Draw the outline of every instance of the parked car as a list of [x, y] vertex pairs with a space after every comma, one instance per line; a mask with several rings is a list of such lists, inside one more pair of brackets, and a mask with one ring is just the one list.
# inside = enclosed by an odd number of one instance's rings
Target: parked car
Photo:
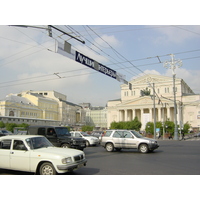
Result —
[[75, 170], [81, 167], [86, 165], [87, 160], [86, 160], [84, 152], [79, 150], [54, 147], [46, 137], [41, 136], [19, 135], [10, 135], [1, 137], [0, 138], [0, 168], [3, 169], [15, 170], [22, 171], [33, 172], [37, 174], [44, 175], [53, 175], [59, 173], [64, 173]]
[[101, 144], [107, 151], [111, 152], [115, 149], [119, 151], [122, 149], [137, 149], [142, 153], [152, 152], [153, 150], [158, 148], [160, 146], [159, 145], [156, 140], [148, 138], [143, 137], [142, 135], [135, 131], [131, 130], [107, 130], [104, 136], [102, 137]]
[[1, 131], [0, 129], [0, 138], [2, 136], [11, 135], [13, 133], [7, 130], [2, 129]]
[[71, 137], [71, 135], [68, 130], [67, 127], [57, 126], [29, 126], [27, 130], [27, 134], [30, 135], [42, 135], [46, 137], [54, 146], [66, 148], [73, 148], [77, 149], [82, 150], [86, 147], [86, 140], [82, 139], [84, 138], [79, 138]]
[[100, 143], [102, 137], [104, 133], [103, 131], [93, 131], [91, 134], [91, 136], [97, 137], [99, 140]]
[[72, 136], [78, 138], [82, 138], [86, 140], [86, 146], [95, 145], [95, 147], [98, 143], [99, 145], [99, 139], [90, 135], [85, 132], [77, 131], [72, 131], [70, 132]]
[[200, 131], [199, 133], [197, 133], [193, 136], [196, 137], [200, 137]]

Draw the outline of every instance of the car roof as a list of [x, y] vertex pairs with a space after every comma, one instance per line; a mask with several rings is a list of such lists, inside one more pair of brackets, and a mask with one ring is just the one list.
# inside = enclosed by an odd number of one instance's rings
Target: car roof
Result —
[[6, 135], [8, 136], [4, 136], [0, 137], [0, 140], [5, 139], [22, 139], [23, 140], [29, 138], [39, 137], [43, 137], [45, 136], [33, 135]]

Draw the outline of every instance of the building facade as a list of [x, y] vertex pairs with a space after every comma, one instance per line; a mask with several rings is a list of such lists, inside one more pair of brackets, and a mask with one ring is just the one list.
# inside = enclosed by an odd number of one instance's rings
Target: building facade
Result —
[[86, 110], [86, 124], [90, 126], [93, 126], [95, 130], [103, 130], [107, 128], [107, 108], [105, 107], [95, 106], [97, 107], [91, 107], [91, 108]]
[[29, 90], [31, 91], [26, 91], [16, 94], [10, 94], [4, 99], [0, 101], [0, 120], [4, 122], [27, 123], [31, 125], [59, 125], [76, 127], [77, 126], [81, 126], [85, 125], [86, 117], [86, 113], [82, 106], [72, 103], [67, 101], [66, 95], [60, 93], [55, 91], [35, 91]]
[[58, 119], [57, 112], [57, 103], [53, 100], [48, 99], [41, 96], [33, 95], [29, 93], [25, 92], [18, 94], [10, 94], [6, 96], [6, 98], [0, 101], [0, 120], [6, 123], [6, 122], [13, 123], [28, 123], [34, 125], [38, 124], [42, 124], [44, 123], [49, 125], [51, 124], [56, 126], [58, 122], [57, 117]]
[[[130, 82], [132, 85], [131, 91], [126, 84], [121, 85], [121, 99], [108, 101], [108, 105], [107, 109], [108, 113], [107, 115], [108, 129], [113, 121], [119, 122], [120, 121], [131, 121], [137, 116], [142, 124], [142, 130], [144, 130], [147, 122], [154, 122], [154, 109], [153, 88], [155, 92], [155, 111], [156, 121], [166, 122], [167, 120], [174, 121], [174, 107], [173, 78], [164, 76], [156, 75], [146, 75], [135, 79]], [[200, 125], [200, 95], [196, 95], [190, 88], [182, 79], [176, 78], [175, 81], [176, 101], [177, 107], [177, 123], [179, 127], [183, 127], [183, 124], [187, 122], [192, 126], [190, 127], [197, 130]], [[149, 91], [148, 95], [144, 95], [145, 91]]]

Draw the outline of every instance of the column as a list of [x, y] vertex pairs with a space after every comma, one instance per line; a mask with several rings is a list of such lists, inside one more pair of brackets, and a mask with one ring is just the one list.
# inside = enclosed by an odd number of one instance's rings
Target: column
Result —
[[122, 111], [118, 110], [118, 122], [120, 122], [121, 118], [121, 112]]
[[124, 121], [127, 121], [127, 109], [125, 109], [124, 112]]
[[136, 115], [135, 112], [135, 109], [132, 109], [132, 119], [133, 121]]
[[144, 121], [143, 123], [143, 117], [144, 109], [140, 109], [141, 111], [141, 117], [140, 121], [141, 121], [143, 125]]
[[161, 118], [161, 108], [158, 108], [158, 119], [156, 120], [161, 121], [162, 121]]
[[168, 119], [171, 120], [170, 115], [170, 107], [167, 107], [167, 121]]
[[149, 108], [150, 119], [148, 120], [152, 121], [153, 117], [152, 116], [152, 110], [153, 109]]

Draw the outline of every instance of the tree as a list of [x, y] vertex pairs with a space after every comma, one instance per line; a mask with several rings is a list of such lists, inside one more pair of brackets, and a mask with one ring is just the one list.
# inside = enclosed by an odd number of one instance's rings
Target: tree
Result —
[[1, 121], [0, 122], [0, 128], [5, 128], [5, 123]]
[[153, 134], [154, 132], [154, 123], [152, 122], [148, 122], [146, 125], [145, 130], [147, 134]]
[[183, 129], [184, 133], [188, 133], [190, 128], [190, 124], [187, 122], [186, 122], [183, 127]]
[[110, 129], [122, 129], [131, 130], [135, 130], [139, 131], [142, 125], [140, 121], [139, 121], [137, 117], [135, 117], [134, 120], [125, 122], [121, 121], [122, 122], [115, 122], [115, 121], [111, 123]]
[[6, 130], [13, 132], [14, 127], [15, 127], [19, 126], [15, 123], [6, 123], [5, 128], [6, 126]]
[[134, 128], [132, 129], [139, 131], [142, 125], [142, 124], [138, 119], [138, 117], [135, 117], [133, 121], [131, 122], [133, 122], [133, 126]]
[[93, 131], [93, 127], [91, 126], [86, 125], [82, 127], [82, 130], [83, 132], [88, 131]]
[[169, 133], [173, 134], [174, 132], [175, 125], [173, 121], [166, 121], [164, 125], [165, 126], [164, 129], [165, 127], [165, 132], [168, 133]]
[[163, 134], [163, 126], [162, 122], [158, 121], [156, 123], [156, 128], [159, 128], [160, 129], [160, 133]]

